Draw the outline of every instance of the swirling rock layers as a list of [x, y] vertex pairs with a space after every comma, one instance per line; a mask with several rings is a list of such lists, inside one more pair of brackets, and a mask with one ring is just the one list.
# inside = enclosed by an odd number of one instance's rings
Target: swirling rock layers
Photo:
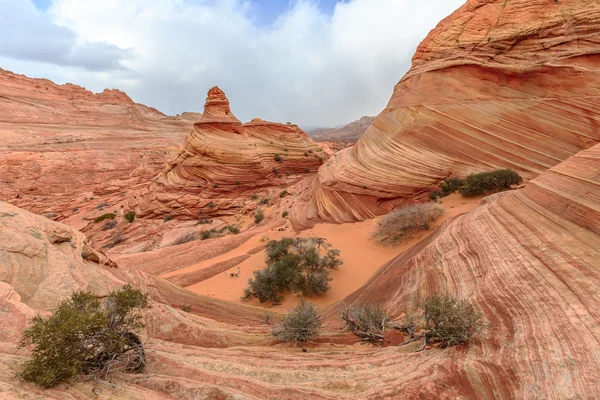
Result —
[[130, 205], [142, 216], [161, 216], [166, 215], [197, 217], [199, 211], [206, 215], [223, 215], [232, 214], [244, 208], [251, 196], [263, 191], [280, 186], [285, 186], [304, 177], [304, 173], [315, 172], [328, 155], [296, 125], [266, 122], [259, 119], [243, 124], [231, 113], [228, 100], [223, 91], [216, 87], [209, 90], [203, 115], [187, 137], [177, 156], [142, 195], [139, 200]]
[[600, 40], [597, 34], [600, 27], [600, 5], [593, 1], [561, 0], [557, 2], [541, 0], [471, 0], [439, 24], [420, 45], [413, 59], [413, 66], [396, 87], [390, 102], [355, 146], [340, 152], [323, 166], [309, 189], [314, 193], [297, 204], [293, 216], [298, 227], [311, 225], [314, 221], [351, 222], [387, 212], [397, 204], [421, 196], [446, 177], [505, 167], [513, 168], [530, 179], [572, 155], [600, 141], [600, 97], [595, 89], [600, 82]]

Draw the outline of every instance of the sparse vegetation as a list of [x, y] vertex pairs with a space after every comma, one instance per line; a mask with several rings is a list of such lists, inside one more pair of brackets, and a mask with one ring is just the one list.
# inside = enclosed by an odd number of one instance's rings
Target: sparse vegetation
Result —
[[259, 199], [258, 195], [253, 195], [251, 198], [251, 200], [256, 201], [260, 200]]
[[281, 162], [279, 163], [283, 162], [283, 160], [280, 154], [275, 154], [274, 156], [274, 160], [277, 162]]
[[99, 210], [102, 210], [103, 208], [108, 206], [109, 204], [105, 202], [102, 202], [98, 204], [96, 208]]
[[115, 228], [118, 222], [113, 219], [105, 223], [102, 227], [102, 231], [106, 231]]
[[133, 223], [136, 217], [135, 212], [131, 210], [124, 214], [124, 219], [130, 223]]
[[276, 304], [282, 300], [282, 293], [289, 291], [300, 293], [305, 296], [321, 295], [329, 290], [329, 283], [331, 279], [328, 272], [332, 269], [337, 269], [343, 262], [339, 258], [339, 251], [331, 248], [330, 244], [323, 238], [285, 238], [278, 241], [270, 241], [266, 247], [266, 269], [254, 271], [254, 276], [248, 280], [248, 286], [245, 290], [244, 299], [255, 297], [261, 302], [270, 301]]
[[478, 312], [471, 303], [465, 300], [460, 300], [451, 296], [442, 296], [434, 295], [425, 299], [423, 303], [424, 311], [424, 337], [423, 347], [427, 344], [434, 342], [440, 343], [441, 347], [448, 347], [460, 344], [466, 342], [477, 332], [483, 327], [482, 314]]
[[241, 231], [240, 227], [237, 225], [228, 225], [227, 227], [228, 231], [232, 234], [239, 234]]
[[459, 177], [453, 177], [447, 179], [440, 183], [440, 187], [442, 191], [443, 195], [442, 197], [446, 196], [450, 194], [454, 193], [460, 189], [465, 184], [465, 180]]
[[224, 236], [225, 232], [225, 231], [229, 228], [225, 226], [220, 229], [216, 229], [204, 230], [200, 232], [200, 238], [201, 240], [205, 240], [213, 238], [216, 238]]
[[92, 292], [77, 291], [59, 304], [51, 316], [45, 317], [37, 315], [31, 321], [31, 325], [25, 330], [19, 347], [32, 346], [32, 357], [25, 364], [19, 375], [23, 380], [34, 383], [45, 388], [53, 387], [62, 382], [70, 380], [81, 374], [97, 379], [106, 380], [111, 372], [142, 372], [146, 364], [146, 358], [142, 342], [135, 332], [144, 326], [140, 310], [149, 307], [148, 296], [128, 285], [112, 292], [101, 302]]
[[289, 192], [286, 190], [284, 190], [280, 192], [279, 197], [282, 198], [283, 198], [289, 195]]
[[321, 328], [322, 321], [318, 311], [315, 305], [307, 303], [303, 298], [299, 305], [290, 311], [284, 316], [279, 324], [272, 328], [271, 333], [282, 342], [305, 343], [317, 336]]
[[264, 213], [261, 209], [257, 209], [254, 216], [254, 221], [257, 225], [261, 223], [264, 219], [265, 218]]
[[513, 170], [507, 169], [503, 169], [499, 170], [469, 175], [465, 180], [465, 184], [459, 188], [460, 194], [466, 197], [471, 197], [506, 190], [511, 188], [511, 186], [521, 184], [523, 180], [521, 176]]
[[241, 185], [241, 181], [237, 180], [235, 181], [235, 185]]
[[424, 203], [422, 204], [408, 205], [391, 212], [380, 221], [372, 237], [380, 243], [388, 245], [395, 245], [404, 240], [411, 238], [413, 234], [420, 230], [428, 230], [430, 223], [442, 214], [443, 210], [433, 203]]
[[285, 218], [289, 216], [289, 212], [288, 211], [285, 211], [282, 213], [282, 217]]
[[181, 308], [181, 310], [187, 313], [190, 313], [191, 311], [191, 305], [182, 305]]
[[341, 312], [341, 317], [348, 327], [353, 333], [364, 341], [373, 344], [379, 344], [383, 342], [384, 338], [384, 332], [391, 327], [391, 317], [382, 306], [366, 304], [365, 305], [352, 307], [346, 305]]
[[104, 221], [108, 219], [114, 219], [116, 216], [116, 214], [112, 213], [107, 213], [95, 218], [94, 221], [94, 223], [98, 223]]
[[442, 198], [446, 195], [442, 192], [436, 190], [432, 192], [431, 192], [429, 196], [432, 201], [437, 201]]
[[168, 222], [172, 220], [173, 220], [174, 217], [170, 215], [169, 215], [164, 218], [164, 222]]
[[270, 197], [266, 197], [262, 199], [261, 199], [259, 203], [261, 205], [265, 205], [270, 204], [268, 203], [272, 200], [271, 199]]
[[173, 245], [179, 245], [194, 241], [198, 239], [198, 235], [197, 232], [191, 232], [191, 231], [183, 234], [177, 239], [173, 242]]
[[112, 248], [122, 243], [126, 240], [124, 236], [121, 234], [117, 232], [116, 232], [111, 235], [111, 236], [107, 242], [104, 246], [106, 248]]

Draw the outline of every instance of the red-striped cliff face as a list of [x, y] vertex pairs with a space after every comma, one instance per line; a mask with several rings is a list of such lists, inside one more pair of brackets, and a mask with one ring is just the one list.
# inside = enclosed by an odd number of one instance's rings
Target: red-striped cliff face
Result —
[[[522, 190], [497, 194], [484, 199], [477, 209], [448, 222], [435, 234], [381, 268], [371, 280], [346, 300], [350, 303], [374, 302], [384, 304], [398, 314], [414, 312], [422, 298], [432, 293], [448, 293], [472, 300], [485, 315], [488, 327], [467, 351], [455, 350], [447, 353], [439, 380], [464, 377], [475, 391], [477, 398], [596, 398], [600, 396], [600, 385], [598, 349], [600, 334], [600, 144], [572, 157], [533, 180]], [[329, 312], [334, 319], [335, 308]]]
[[340, 152], [320, 169], [318, 176], [309, 186], [312, 193], [299, 202], [293, 214], [297, 226], [306, 226], [317, 220], [338, 222], [360, 220], [384, 213], [397, 204], [424, 195], [438, 182], [446, 177], [502, 167], [514, 168], [528, 178], [533, 178], [571, 155], [600, 141], [599, 96], [596, 88], [600, 82], [600, 40], [597, 35], [600, 25], [600, 4], [591, 0], [485, 0], [472, 0], [441, 22], [419, 46], [411, 69], [396, 87], [388, 105], [354, 147]]
[[296, 125], [266, 122], [259, 119], [243, 124], [232, 114], [227, 97], [218, 87], [209, 90], [203, 115], [186, 139], [177, 156], [147, 189], [130, 205], [141, 216], [160, 216], [169, 215], [196, 218], [200, 212], [206, 215], [222, 215], [233, 214], [248, 207], [255, 207], [256, 203], [249, 201], [252, 196], [280, 186], [285, 187], [305, 177], [305, 173], [314, 172], [329, 156]]

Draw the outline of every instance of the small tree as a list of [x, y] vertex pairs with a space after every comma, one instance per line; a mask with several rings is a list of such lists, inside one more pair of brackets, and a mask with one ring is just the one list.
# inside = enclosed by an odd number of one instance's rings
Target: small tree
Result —
[[69, 380], [80, 374], [89, 375], [97, 379], [106, 379], [111, 371], [140, 372], [145, 368], [146, 360], [143, 344], [134, 332], [144, 327], [140, 310], [148, 307], [148, 296], [128, 285], [112, 292], [102, 302], [90, 292], [78, 291], [59, 304], [51, 317], [34, 316], [29, 327], [25, 331], [19, 347], [32, 346], [32, 358], [26, 362], [19, 375], [24, 380], [35, 383], [45, 388], [50, 388], [61, 382]]
[[289, 311], [287, 315], [282, 318], [281, 322], [272, 329], [272, 334], [277, 337], [280, 341], [285, 342], [304, 343], [317, 336], [321, 328], [322, 320], [315, 305], [307, 303], [303, 298], [299, 305], [293, 309]]
[[281, 294], [287, 291], [294, 291], [307, 296], [321, 295], [329, 290], [329, 283], [332, 279], [329, 275], [329, 270], [335, 269], [343, 263], [339, 258], [339, 251], [331, 248], [330, 244], [323, 238], [284, 238], [278, 241], [270, 241], [266, 247], [267, 254], [266, 259], [267, 267], [262, 270], [255, 271], [253, 278], [249, 279], [248, 286], [245, 290], [243, 298], [257, 297], [261, 302], [270, 301], [275, 303], [280, 302], [282, 298]]
[[450, 347], [467, 341], [477, 332], [482, 328], [482, 315], [474, 307], [471, 303], [465, 300], [460, 300], [451, 296], [442, 296], [434, 295], [425, 299], [423, 303], [424, 311], [424, 345], [433, 341], [441, 343], [441, 347]]
[[365, 304], [357, 307], [346, 306], [342, 309], [341, 314], [342, 319], [353, 333], [364, 341], [374, 344], [380, 344], [384, 339], [384, 332], [391, 327], [391, 317], [384, 308], [378, 305]]

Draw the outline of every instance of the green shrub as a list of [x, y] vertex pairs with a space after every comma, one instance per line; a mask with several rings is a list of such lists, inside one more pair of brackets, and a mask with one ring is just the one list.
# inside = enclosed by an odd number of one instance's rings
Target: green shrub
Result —
[[182, 305], [181, 308], [181, 310], [187, 313], [190, 313], [191, 311], [191, 305]]
[[216, 229], [204, 230], [200, 232], [200, 239], [204, 241], [205, 240], [213, 238], [216, 238], [224, 236], [224, 232], [228, 229], [228, 227], [224, 227], [218, 230]]
[[425, 299], [423, 303], [424, 311], [424, 343], [438, 342], [443, 347], [453, 346], [467, 341], [477, 332], [482, 328], [482, 315], [475, 309], [471, 303], [465, 300], [459, 300], [451, 296], [442, 296], [434, 295]]
[[263, 212], [261, 209], [257, 209], [255, 213], [254, 220], [255, 224], [258, 224], [263, 221], [265, 217]]
[[251, 200], [256, 201], [259, 199], [258, 195], [253, 195], [251, 198]]
[[343, 262], [338, 258], [339, 251], [331, 248], [330, 244], [323, 238], [284, 238], [278, 241], [270, 241], [266, 247], [266, 269], [254, 271], [254, 276], [248, 280], [248, 286], [245, 290], [244, 299], [255, 297], [261, 302], [270, 301], [276, 304], [282, 300], [282, 292], [293, 291], [308, 296], [320, 295], [328, 291], [330, 281], [329, 270], [338, 268]]
[[261, 205], [265, 205], [269, 204], [269, 203], [271, 199], [269, 197], [265, 197], [265, 198], [260, 200], [259, 204]]
[[125, 214], [124, 215], [124, 219], [131, 223], [135, 220], [136, 216], [134, 211], [130, 211]]
[[283, 160], [280, 154], [275, 154], [274, 156], [274, 160], [277, 162], [281, 162], [279, 163], [283, 162]]
[[441, 188], [444, 195], [445, 196], [446, 196], [453, 193], [457, 191], [465, 184], [465, 180], [459, 177], [453, 177], [447, 179], [440, 183], [440, 188]]
[[279, 197], [282, 198], [283, 198], [289, 195], [289, 192], [286, 190], [284, 190], [280, 192]]
[[446, 195], [442, 192], [436, 190], [436, 191], [431, 192], [429, 196], [432, 201], [437, 201], [442, 198]]
[[353, 333], [364, 341], [374, 344], [378, 344], [384, 341], [384, 332], [391, 327], [391, 317], [384, 308], [378, 305], [365, 304], [365, 305], [353, 307], [349, 306], [344, 307], [341, 312], [341, 317], [348, 327]]
[[108, 219], [114, 219], [116, 216], [116, 214], [112, 213], [107, 213], [95, 218], [94, 221], [94, 223], [98, 223], [104, 221]]
[[511, 188], [511, 186], [521, 184], [523, 180], [521, 176], [513, 170], [506, 169], [499, 170], [474, 174], [467, 176], [465, 183], [459, 190], [462, 195], [466, 197], [472, 197], [495, 192], [506, 190]]
[[282, 217], [285, 218], [289, 216], [289, 212], [288, 211], [285, 211], [282, 213]]
[[373, 234], [374, 239], [382, 244], [395, 245], [404, 240], [411, 238], [413, 234], [420, 230], [428, 230], [430, 223], [442, 214], [443, 210], [433, 203], [421, 203], [423, 204], [408, 205], [391, 212], [386, 216], [382, 218]]
[[164, 218], [164, 222], [168, 222], [172, 220], [173, 220], [174, 217], [170, 215], [169, 215]]
[[272, 334], [277, 337], [280, 341], [285, 342], [304, 343], [317, 336], [321, 329], [322, 321], [317, 309], [315, 305], [307, 303], [303, 298], [299, 305], [290, 311], [282, 318], [281, 322], [272, 329]]
[[80, 291], [73, 293], [69, 299], [63, 300], [50, 317], [35, 316], [31, 321], [31, 325], [25, 330], [20, 343], [21, 347], [32, 346], [32, 357], [26, 362], [19, 376], [26, 381], [48, 388], [69, 380], [81, 374], [91, 376], [95, 379], [107, 379], [110, 372], [142, 372], [146, 364], [145, 352], [140, 339], [134, 332], [144, 327], [140, 310], [148, 307], [148, 296], [128, 285], [120, 289], [112, 292], [101, 302], [96, 296], [89, 292]]

